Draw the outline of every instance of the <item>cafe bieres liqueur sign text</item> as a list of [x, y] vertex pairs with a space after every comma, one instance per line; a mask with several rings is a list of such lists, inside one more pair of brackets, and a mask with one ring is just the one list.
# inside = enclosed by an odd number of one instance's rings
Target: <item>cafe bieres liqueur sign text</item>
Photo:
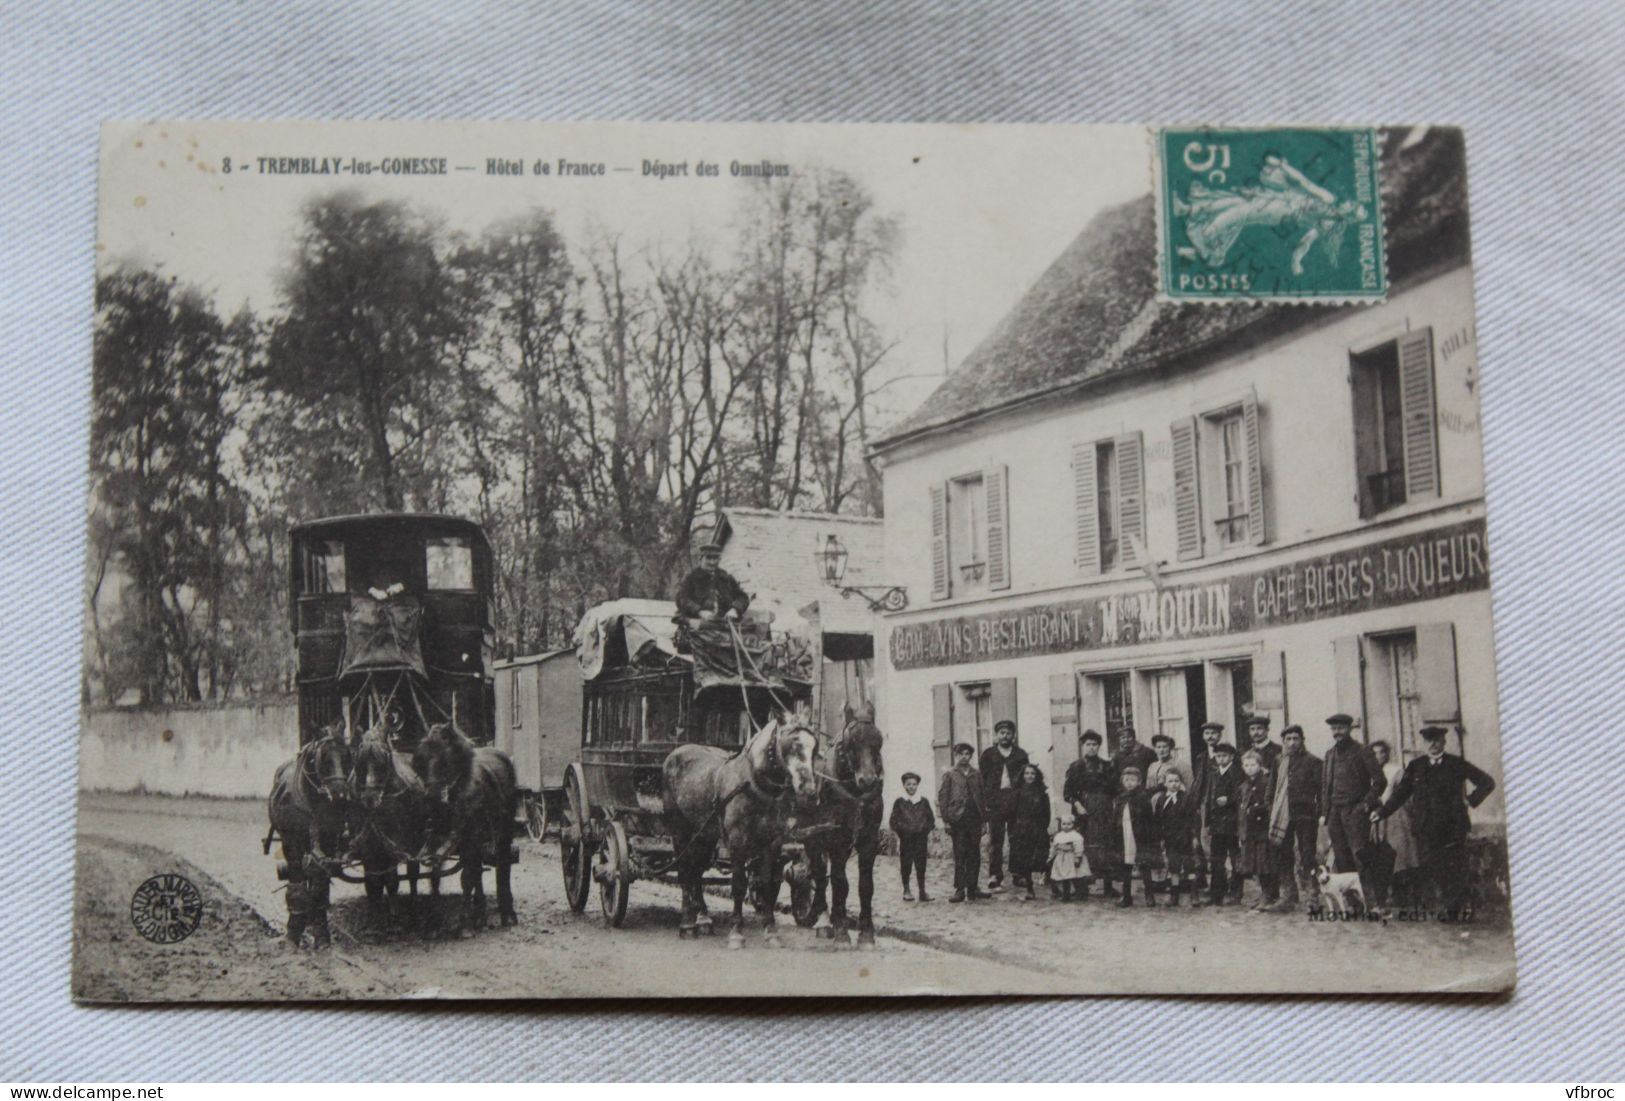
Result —
[[1216, 580], [906, 625], [894, 626], [889, 640], [892, 665], [898, 670], [1228, 634], [1349, 614], [1488, 588], [1489, 581], [1484, 521], [1474, 519], [1445, 528], [1395, 538], [1337, 554], [1318, 556]]

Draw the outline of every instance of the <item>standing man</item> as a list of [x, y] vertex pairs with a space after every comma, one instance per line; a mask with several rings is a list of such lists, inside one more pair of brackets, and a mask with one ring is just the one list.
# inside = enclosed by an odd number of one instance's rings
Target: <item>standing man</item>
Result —
[[980, 849], [983, 824], [986, 818], [982, 780], [971, 764], [976, 750], [969, 743], [959, 743], [954, 750], [954, 766], [940, 777], [938, 809], [951, 837], [954, 860], [954, 890], [950, 903], [986, 897], [979, 889]]
[[1208, 886], [1209, 842], [1205, 825], [1205, 784], [1215, 765], [1214, 750], [1222, 739], [1225, 727], [1221, 723], [1210, 721], [1202, 724], [1201, 731], [1205, 752], [1194, 761], [1191, 794], [1198, 811], [1198, 830], [1195, 848], [1196, 882], [1195, 887], [1198, 892], [1206, 890]]
[[[1454, 917], [1467, 902], [1467, 875], [1466, 842], [1470, 829], [1469, 807], [1477, 808], [1496, 786], [1493, 778], [1462, 758], [1445, 752], [1447, 728], [1427, 725], [1420, 733], [1427, 746], [1427, 753], [1410, 761], [1389, 800], [1369, 816], [1372, 822], [1380, 821], [1410, 802], [1413, 835], [1419, 851], [1423, 876], [1433, 884], [1443, 909]], [[1464, 801], [1463, 784], [1473, 786]]]
[[1269, 741], [1270, 717], [1266, 714], [1252, 714], [1246, 721], [1249, 744], [1246, 748], [1259, 753], [1265, 774], [1273, 775], [1282, 753], [1282, 745]]
[[1284, 749], [1275, 770], [1269, 832], [1270, 842], [1276, 857], [1278, 876], [1284, 886], [1283, 898], [1269, 909], [1273, 912], [1293, 912], [1299, 904], [1300, 886], [1306, 893], [1314, 867], [1323, 773], [1321, 760], [1306, 750], [1304, 732], [1300, 726], [1290, 725], [1282, 731]]
[[1245, 781], [1242, 769], [1234, 764], [1234, 748], [1222, 742], [1212, 748], [1213, 765], [1207, 776], [1202, 803], [1204, 821], [1209, 842], [1209, 891], [1207, 906], [1223, 906], [1228, 893], [1233, 899], [1240, 891], [1231, 889], [1230, 876], [1239, 884], [1241, 875], [1239, 840], [1240, 828], [1240, 805]]
[[1157, 759], [1157, 753], [1149, 747], [1138, 741], [1135, 729], [1132, 725], [1126, 724], [1121, 728], [1119, 746], [1112, 758], [1112, 763], [1119, 777], [1125, 769], [1132, 767], [1139, 770], [1143, 779], [1148, 774], [1151, 766]]
[[1182, 793], [1190, 793], [1195, 780], [1189, 767], [1175, 757], [1174, 739], [1165, 733], [1159, 732], [1151, 740], [1156, 757], [1147, 774], [1147, 789], [1153, 796], [1162, 792], [1166, 786], [1164, 781], [1169, 772], [1178, 774], [1182, 783]]
[[720, 567], [721, 545], [711, 541], [700, 549], [700, 564], [689, 571], [680, 584], [675, 599], [679, 618], [709, 621], [725, 619], [737, 621], [744, 615], [749, 605], [749, 597], [732, 575]]
[[1336, 713], [1326, 719], [1334, 741], [1324, 762], [1320, 804], [1321, 822], [1326, 823], [1334, 855], [1334, 871], [1346, 872], [1360, 869], [1357, 853], [1365, 847], [1369, 834], [1370, 814], [1378, 809], [1386, 779], [1369, 748], [1351, 739], [1353, 720], [1348, 714]]
[[994, 726], [995, 744], [983, 751], [980, 762], [984, 799], [989, 826], [990, 848], [989, 865], [990, 889], [997, 889], [1002, 883], [1006, 834], [1015, 817], [1015, 789], [1020, 785], [1024, 769], [1028, 762], [1028, 754], [1015, 744], [1016, 725], [1011, 719], [999, 719]]

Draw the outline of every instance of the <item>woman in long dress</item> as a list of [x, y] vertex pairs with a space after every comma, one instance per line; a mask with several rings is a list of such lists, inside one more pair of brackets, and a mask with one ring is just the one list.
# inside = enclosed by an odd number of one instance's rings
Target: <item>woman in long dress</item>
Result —
[[[1385, 841], [1395, 852], [1392, 893], [1397, 904], [1405, 906], [1415, 903], [1414, 874], [1420, 866], [1420, 853], [1415, 841], [1409, 807], [1403, 805], [1399, 810], [1372, 826], [1372, 840]], [[1403, 767], [1398, 761], [1392, 760], [1390, 746], [1384, 741], [1372, 742], [1371, 749], [1388, 781], [1382, 797], [1384, 804], [1392, 796], [1403, 774]]]

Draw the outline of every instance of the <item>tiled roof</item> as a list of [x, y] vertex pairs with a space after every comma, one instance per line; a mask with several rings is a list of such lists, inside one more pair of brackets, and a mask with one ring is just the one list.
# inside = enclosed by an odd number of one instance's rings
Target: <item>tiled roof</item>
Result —
[[[1165, 302], [1157, 299], [1154, 202], [1149, 194], [1099, 213], [998, 325], [919, 407], [883, 432], [871, 445], [880, 452], [912, 437], [1043, 395], [1092, 384], [1107, 377], [1201, 362], [1359, 307], [1264, 304], [1215, 305]], [[1464, 141], [1459, 128], [1380, 130], [1382, 179], [1390, 287], [1400, 286], [1412, 277], [1469, 260]]]
[[849, 585], [882, 585], [883, 539], [881, 520], [825, 513], [725, 507], [722, 566], [736, 577], [758, 607], [779, 607], [790, 613], [817, 600], [824, 632], [871, 633], [875, 630], [874, 614], [857, 598], [845, 599], [822, 581], [814, 554], [823, 547], [827, 534], [835, 533], [850, 553], [844, 581]]

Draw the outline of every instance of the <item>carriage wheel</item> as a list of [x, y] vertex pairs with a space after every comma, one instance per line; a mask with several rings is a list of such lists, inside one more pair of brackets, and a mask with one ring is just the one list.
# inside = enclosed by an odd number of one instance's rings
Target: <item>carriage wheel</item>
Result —
[[613, 927], [620, 927], [625, 919], [631, 881], [633, 877], [630, 859], [630, 849], [624, 827], [619, 821], [610, 821], [603, 832], [593, 874], [598, 881], [601, 907], [606, 922]]
[[545, 795], [535, 792], [525, 792], [523, 806], [527, 833], [535, 842], [542, 842], [548, 822]]
[[591, 835], [587, 803], [578, 770], [573, 765], [565, 778], [567, 809], [559, 827], [561, 862], [566, 899], [572, 911], [579, 913], [585, 909], [591, 884], [589, 850]]

